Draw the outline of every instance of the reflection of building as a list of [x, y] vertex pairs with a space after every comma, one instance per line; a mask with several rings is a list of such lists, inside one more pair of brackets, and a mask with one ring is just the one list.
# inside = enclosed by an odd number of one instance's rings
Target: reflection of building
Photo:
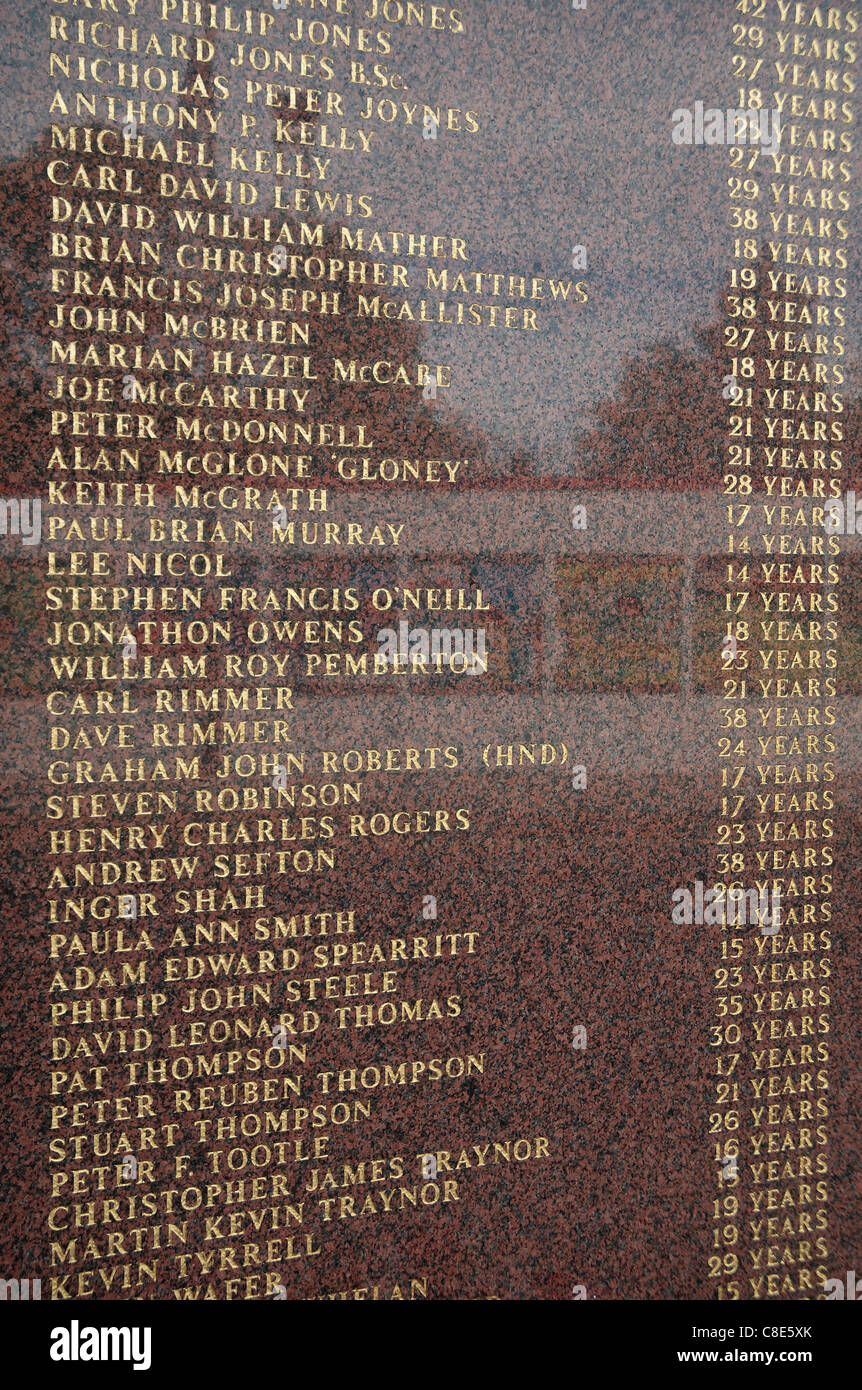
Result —
[[[728, 499], [711, 491], [690, 494], [627, 491], [579, 496], [592, 523], [576, 536], [576, 558], [559, 561], [556, 567], [568, 661], [575, 667], [560, 682], [572, 689], [676, 690], [688, 696], [694, 691], [720, 688], [720, 649], [728, 627], [727, 590], [734, 587], [728, 569], [748, 565], [746, 581], [737, 580], [740, 590], [751, 589], [745, 617], [756, 620], [758, 591], [775, 585], [774, 573], [775, 553], [776, 521], [766, 519], [763, 508], [776, 506], [775, 496], [752, 494], [750, 518], [736, 536], [748, 536], [749, 552], [732, 554], [729, 549]], [[840, 561], [841, 577], [850, 581], [858, 568], [852, 558], [861, 545], [856, 537], [841, 538], [840, 555], [830, 554], [826, 530], [805, 531], [807, 557], [796, 556], [794, 572], [802, 559], [806, 581], [799, 589], [821, 594], [811, 605], [814, 616], [830, 608], [821, 595], [833, 589], [840, 604], [842, 586], [828, 584], [828, 562]], [[839, 610], [835, 620], [845, 628], [853, 616]], [[837, 643], [851, 641], [850, 631], [839, 631]], [[578, 653], [582, 654], [588, 673], [577, 671]]]
[[[567, 486], [473, 488], [430, 496], [416, 489], [328, 488], [325, 517], [345, 535], [348, 520], [370, 528], [383, 517], [404, 527], [398, 545], [383, 549], [282, 543], [264, 510], [249, 512], [218, 505], [219, 494], [241, 502], [242, 484], [184, 485], [184, 497], [196, 497], [198, 506], [177, 505], [173, 480], [163, 479], [153, 507], [125, 510], [130, 553], [222, 554], [232, 573], [229, 582], [278, 591], [293, 583], [427, 590], [430, 585], [469, 601], [478, 588], [484, 593], [492, 685], [480, 691], [556, 690], [582, 696], [613, 692], [690, 695], [720, 689], [720, 648], [728, 630], [728, 566], [737, 558], [727, 553], [727, 499], [714, 493], [586, 492]], [[831, 586], [837, 599], [839, 667], [847, 693], [858, 684], [854, 612], [843, 603], [857, 581], [862, 537], [851, 535], [838, 538], [841, 583]], [[750, 502], [757, 521], [746, 527], [751, 550], [737, 559], [748, 562], [749, 615], [757, 616], [758, 591], [769, 586], [771, 528], [762, 513], [775, 499], [755, 494]], [[254, 521], [255, 540], [232, 543], [145, 541], [153, 519], [160, 518], [168, 535], [171, 520], [212, 525]], [[386, 626], [399, 620], [437, 622], [435, 609], [412, 608], [344, 615]], [[238, 617], [239, 609], [217, 613], [213, 577], [197, 581], [189, 573], [168, 582], [200, 586], [203, 606], [190, 617]], [[828, 554], [810, 556], [802, 590], [826, 592]], [[348, 698], [359, 689], [350, 679], [326, 681], [325, 691]], [[573, 499], [586, 509], [587, 527], [573, 532], [570, 521]], [[153, 583], [155, 579], [116, 574], [113, 583], [129, 588]], [[444, 619], [454, 626], [479, 619], [455, 608]], [[827, 552], [829, 540], [824, 530], [811, 545]], [[433, 689], [410, 686], [411, 695], [433, 698]], [[99, 541], [76, 542], [76, 548], [97, 550]], [[259, 490], [264, 500], [278, 483], [274, 480]], [[373, 681], [369, 687], [384, 699], [384, 685]], [[813, 614], [829, 606], [812, 599]]]

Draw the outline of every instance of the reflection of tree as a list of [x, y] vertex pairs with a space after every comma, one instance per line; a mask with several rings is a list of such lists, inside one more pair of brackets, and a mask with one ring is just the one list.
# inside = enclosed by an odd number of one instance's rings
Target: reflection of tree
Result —
[[[343, 250], [341, 223], [322, 223], [321, 245], [300, 246], [300, 218], [259, 203], [251, 210], [160, 196], [159, 174], [170, 169], [183, 182], [197, 170], [134, 159], [137, 199], [155, 212], [154, 226], [144, 231], [122, 229], [122, 240], [137, 253], [143, 241], [162, 243], [162, 267], [50, 257], [50, 232], [107, 237], [113, 253], [121, 243], [116, 224], [50, 223], [52, 193], [64, 196], [73, 204], [118, 203], [120, 198], [83, 187], [47, 189], [43, 170], [53, 155], [84, 171], [95, 189], [105, 157], [96, 153], [52, 151], [50, 129], [23, 158], [5, 167], [7, 195], [0, 217], [3, 272], [0, 290], [7, 426], [19, 431], [27, 445], [7, 464], [5, 488], [24, 494], [45, 489], [45, 447], [82, 445], [88, 458], [101, 446], [115, 456], [120, 444], [141, 445], [142, 473], [169, 491], [174, 481], [155, 472], [156, 447], [178, 449], [174, 417], [202, 417], [205, 423], [256, 418], [269, 422], [365, 422], [374, 458], [482, 458], [488, 441], [463, 419], [448, 425], [440, 418], [445, 391], [427, 402], [416, 382], [426, 329], [419, 323], [358, 315], [359, 297], [401, 300], [403, 292], [372, 282], [372, 253]], [[109, 342], [142, 344], [145, 356], [159, 350], [168, 361], [172, 349], [193, 347], [195, 364], [190, 378], [220, 399], [223, 383], [272, 387], [311, 389], [303, 413], [210, 407], [182, 407], [170, 402], [129, 404], [120, 399], [125, 368], [91, 365], [72, 368], [50, 363], [50, 339], [77, 342], [80, 356], [92, 344], [107, 364]], [[48, 394], [57, 376], [112, 377], [114, 401], [97, 408], [155, 416], [158, 442], [49, 435], [51, 402]], [[288, 225], [295, 244], [286, 246], [287, 254], [367, 263], [366, 284], [348, 281], [346, 269], [338, 280], [290, 279], [267, 264], [276, 242], [232, 240], [206, 236], [207, 212], [220, 218], [250, 212], [251, 227]], [[109, 292], [75, 296], [72, 290], [72, 272], [89, 272], [94, 290], [108, 280], [121, 285], [124, 272], [147, 279], [154, 274], [202, 284], [202, 303], [114, 297]], [[284, 344], [173, 337], [165, 334], [165, 308], [177, 319], [272, 320], [285, 319]], [[284, 286], [339, 294], [339, 314], [324, 314], [316, 301], [304, 316], [286, 310], [216, 305], [227, 278], [243, 289], [268, 287], [278, 295]], [[171, 255], [180, 243], [192, 241], [215, 247], [261, 251], [266, 270], [258, 277], [179, 270]], [[82, 303], [89, 309], [129, 310], [147, 315], [144, 335], [50, 328], [55, 303], [66, 312]], [[267, 355], [310, 355], [317, 381], [210, 372], [211, 350], [231, 351], [236, 369], [244, 355], [260, 364]], [[342, 383], [334, 379], [333, 358], [364, 365], [380, 361], [405, 368], [414, 386]], [[231, 446], [247, 453], [314, 454], [312, 485], [340, 483], [332, 457], [335, 446], [242, 445]], [[171, 384], [189, 374], [158, 371], [137, 373], [142, 386]], [[203, 214], [199, 233], [180, 232], [173, 210]], [[307, 126], [320, 118], [281, 107], [273, 114], [287, 124], [300, 119]], [[310, 346], [290, 341], [290, 322], [308, 327]], [[67, 285], [51, 293], [51, 268], [66, 270]], [[84, 143], [81, 126], [64, 125], [64, 134], [75, 132], [78, 146]], [[201, 137], [210, 157], [214, 151], [213, 137]], [[140, 129], [148, 147], [154, 131]], [[80, 402], [77, 409], [92, 409], [92, 402]], [[190, 63], [186, 78], [196, 75]]]
[[578, 436], [578, 451], [584, 461], [583, 474], [585, 481], [602, 481], [622, 486], [699, 487], [719, 485], [726, 431], [726, 410], [722, 397], [720, 364], [669, 343], [659, 343], [648, 353], [625, 363], [615, 397], [596, 406], [597, 425]]
[[[53, 305], [132, 309], [146, 314], [145, 348], [150, 351], [194, 346], [197, 385], [244, 384], [310, 387], [305, 414], [119, 403], [122, 369], [80, 367], [84, 377], [113, 376], [116, 409], [156, 416], [158, 444], [142, 445], [142, 474], [170, 496], [177, 477], [156, 472], [156, 447], [195, 454], [202, 446], [177, 442], [174, 418], [180, 414], [216, 424], [230, 418], [241, 424], [253, 415], [282, 425], [287, 421], [366, 422], [372, 458], [472, 458], [458, 485], [479, 480], [489, 448], [488, 438], [468, 421], [444, 422], [438, 403], [424, 400], [420, 388], [338, 383], [334, 378], [332, 360], [403, 363], [414, 382], [423, 352], [424, 327], [416, 322], [358, 317], [359, 297], [401, 300], [403, 292], [368, 282], [290, 280], [273, 274], [231, 279], [243, 288], [316, 288], [340, 295], [340, 314], [322, 314], [316, 301], [304, 319], [279, 310], [218, 306], [226, 274], [178, 270], [171, 253], [182, 241], [207, 239], [180, 231], [173, 210], [203, 212], [202, 229], [211, 204], [159, 196], [160, 162], [133, 160], [141, 201], [155, 212], [155, 225], [144, 232], [123, 230], [124, 242], [138, 249], [142, 240], [162, 243], [162, 274], [202, 283], [203, 303], [169, 303], [174, 318], [283, 319], [308, 325], [310, 342], [276, 347], [220, 341], [199, 342], [165, 335], [164, 306], [153, 300], [113, 299], [106, 293], [76, 298], [69, 287], [50, 293], [51, 267], [90, 272], [95, 287], [106, 277], [121, 282], [124, 265], [50, 258], [50, 196], [43, 173], [52, 149], [48, 131], [25, 156], [5, 167], [7, 196], [0, 213], [2, 335], [5, 421], [8, 441], [4, 487], [10, 495], [46, 494], [47, 456], [58, 443], [68, 455], [76, 442], [89, 460], [101, 444], [115, 458], [120, 440], [50, 436], [50, 389], [56, 376], [76, 373], [48, 361], [51, 337], [78, 342], [81, 353], [93, 343], [106, 362], [108, 341], [124, 341], [121, 335], [57, 332], [48, 327]], [[812, 468], [813, 442], [797, 446], [809, 455], [808, 467], [793, 470], [795, 478], [836, 478], [852, 488], [862, 476], [862, 395], [854, 384], [832, 380], [832, 359], [809, 351], [782, 353], [769, 343], [776, 304], [794, 304], [791, 332], [832, 336], [841, 326], [817, 324], [818, 309], [832, 313], [836, 300], [817, 301], [807, 287], [795, 294], [769, 283], [776, 269], [764, 246], [755, 260], [739, 264], [718, 305], [715, 322], [694, 329], [692, 348], [665, 341], [624, 362], [615, 395], [596, 406], [595, 423], [576, 438], [585, 481], [654, 490], [720, 489], [729, 470], [729, 417], [735, 413], [752, 423], [741, 443], [750, 445], [752, 478], [764, 468], [763, 445], [772, 445], [765, 418], [787, 413], [765, 393], [788, 383], [783, 364], [791, 364], [790, 388], [809, 397], [809, 411], [793, 413], [798, 422], [842, 422], [845, 466], [841, 475]], [[212, 347], [261, 361], [268, 352], [311, 356], [316, 382], [209, 373]], [[295, 241], [287, 253], [370, 263], [373, 255], [343, 250], [341, 223], [323, 222], [321, 246], [300, 247], [300, 219], [259, 203], [251, 212], [252, 226], [288, 224]], [[313, 454], [311, 485], [342, 488], [331, 448], [240, 443], [206, 446], [221, 453]], [[526, 453], [508, 453], [501, 472], [522, 483], [536, 477], [536, 464]], [[812, 414], [810, 402], [815, 391], [842, 395], [846, 407], [841, 414]], [[114, 249], [119, 239], [115, 228], [64, 222], [57, 229], [67, 234], [105, 235]], [[736, 356], [739, 385], [751, 398], [733, 405], [721, 392]], [[98, 183], [99, 154], [63, 156]], [[319, 118], [283, 107], [273, 111], [272, 121], [310, 123]], [[238, 243], [213, 237], [212, 246], [257, 246], [265, 262], [274, 242]], [[98, 195], [73, 188], [57, 190], [74, 202], [94, 203]], [[750, 336], [744, 347], [731, 341], [727, 330], [735, 327]], [[217, 218], [237, 211], [220, 203], [211, 208]], [[251, 556], [237, 562], [253, 583]], [[179, 379], [180, 374], [153, 375], [157, 385]], [[767, 360], [782, 364], [776, 379], [767, 369]], [[204, 137], [208, 156], [215, 154], [213, 137]], [[181, 179], [196, 172], [171, 166]]]
[[[2, 391], [5, 430], [16, 445], [6, 455], [4, 487], [8, 495], [46, 497], [48, 482], [152, 481], [168, 503], [177, 481], [202, 481], [158, 472], [157, 451], [246, 455], [313, 456], [308, 486], [344, 491], [348, 484], [336, 473], [337, 445], [178, 441], [175, 417], [199, 418], [204, 426], [230, 420], [242, 426], [252, 417], [282, 427], [289, 423], [344, 425], [352, 441], [357, 421], [366, 424], [367, 453], [373, 461], [470, 458], [457, 486], [474, 481], [488, 452], [488, 438], [468, 421], [450, 416], [444, 391], [427, 401], [417, 381], [418, 363], [429, 360], [424, 324], [358, 315], [359, 298], [402, 301], [405, 291], [374, 284], [371, 262], [385, 257], [343, 249], [341, 223], [321, 222], [321, 245], [301, 246], [300, 220], [261, 199], [250, 209], [160, 195], [160, 175], [165, 171], [201, 186], [200, 169], [122, 156], [121, 123], [115, 129], [121, 149], [111, 157], [80, 149], [87, 143], [83, 126], [57, 119], [68, 147], [53, 149], [50, 126], [24, 155], [4, 168], [7, 195], [0, 210]], [[293, 241], [286, 253], [367, 264], [366, 280], [310, 280], [279, 274], [269, 258], [277, 242], [232, 240], [207, 234], [207, 213], [217, 218], [247, 214], [252, 228], [289, 226]], [[193, 370], [152, 369], [132, 373], [145, 390], [191, 380], [196, 389], [212, 388], [216, 407], [122, 400], [123, 379], [131, 368], [109, 364], [109, 346], [139, 344], [145, 358], [158, 350], [169, 363], [174, 349], [194, 350]], [[0, 650], [21, 649], [14, 679], [45, 671], [45, 651], [36, 631], [42, 606], [40, 578], [17, 591], [0, 632]], [[70, 426], [51, 436], [51, 408], [155, 417], [156, 441], [72, 433]], [[284, 321], [282, 344], [177, 337], [166, 334], [165, 309], [176, 319], [209, 320]], [[121, 195], [98, 192], [100, 168], [108, 162], [134, 167], [137, 201], [154, 212], [154, 224], [144, 230], [118, 227], [116, 210], [107, 225], [100, 225], [96, 203], [118, 207]], [[182, 242], [261, 253], [265, 272], [257, 276], [179, 269], [174, 257]], [[304, 413], [221, 406], [221, 387], [239, 385], [267, 387], [310, 389]], [[405, 368], [413, 386], [341, 383], [333, 375], [333, 358], [359, 365], [383, 361]], [[330, 300], [338, 293], [340, 313], [322, 313], [317, 299], [305, 315], [260, 304], [259, 294], [264, 285], [279, 296], [282, 287], [325, 290]], [[122, 243], [134, 253], [130, 261], [51, 256], [51, 232], [91, 237], [95, 248], [103, 237], [113, 259]], [[243, 356], [257, 363], [288, 355], [309, 355], [317, 381], [235, 373]], [[56, 378], [110, 379], [112, 396], [109, 400], [52, 401]], [[180, 286], [180, 298], [163, 301], [124, 294], [124, 275], [146, 282], [154, 274]], [[236, 582], [258, 586], [268, 553], [240, 547], [232, 557]], [[96, 220], [52, 222], [52, 195], [68, 199], [75, 211], [85, 202]], [[53, 157], [80, 173], [78, 186], [48, 186], [44, 170]], [[69, 311], [82, 305], [93, 314], [94, 326], [82, 331], [53, 326], [57, 304], [67, 324]], [[274, 125], [312, 124], [321, 118], [283, 106], [267, 110]], [[85, 466], [79, 471], [47, 470], [48, 457], [58, 447], [70, 465], [77, 445]], [[226, 281], [242, 290], [244, 304], [255, 290], [258, 307], [220, 306]], [[78, 366], [51, 361], [51, 340], [78, 346]], [[244, 482], [281, 489], [296, 485], [293, 474], [274, 473], [267, 479], [248, 476]], [[215, 375], [210, 368], [212, 349], [233, 354], [235, 372]], [[140, 473], [121, 470], [116, 463], [121, 446], [140, 451]], [[218, 588], [205, 585], [198, 618], [217, 616]], [[198, 234], [180, 230], [174, 212], [202, 214]], [[145, 315], [145, 332], [122, 333], [124, 311]], [[117, 331], [95, 328], [98, 310], [119, 312]], [[142, 264], [142, 242], [161, 245], [160, 264]], [[290, 323], [308, 327], [309, 344], [290, 342]], [[92, 293], [74, 293], [74, 272], [87, 274]], [[200, 133], [205, 157], [217, 164], [214, 138]], [[167, 132], [140, 127], [146, 150]], [[349, 577], [353, 557], [341, 557], [337, 569], [340, 585]], [[108, 615], [118, 625], [142, 617], [130, 609]], [[528, 476], [529, 459], [513, 460], [512, 475]], [[200, 303], [184, 295], [192, 279], [202, 286]], [[464, 583], [461, 557], [447, 582]], [[99, 451], [114, 465], [91, 471]], [[86, 528], [90, 508], [80, 508], [73, 515]], [[81, 361], [89, 348], [98, 354], [99, 365]], [[65, 272], [56, 290], [51, 287], [54, 267]], [[22, 558], [43, 566], [44, 551]], [[151, 653], [139, 634], [141, 656]], [[52, 654], [74, 655], [65, 645]], [[190, 63], [185, 82], [197, 74]]]
[[[849, 400], [847, 386], [834, 379], [831, 365], [841, 358], [815, 353], [815, 337], [842, 334], [833, 312], [840, 299], [817, 300], [805, 271], [793, 266], [799, 288], [789, 292], [782, 274], [774, 289], [768, 275], [777, 270], [764, 245], [756, 259], [739, 265], [720, 301], [717, 322], [694, 329], [695, 350], [664, 341], [625, 362], [615, 396], [596, 407], [597, 424], [577, 437], [586, 479], [624, 486], [718, 489], [729, 470], [730, 417], [735, 414], [743, 418], [738, 443], [751, 446], [751, 475], [769, 470], [763, 448], [785, 442], [770, 435], [766, 419], [792, 411], [795, 423], [810, 431], [811, 439], [793, 439], [794, 454], [804, 450], [808, 462], [793, 469], [795, 476], [806, 478], [838, 476], [814, 466], [813, 450], [838, 447], [837, 440], [815, 441], [812, 427], [815, 422], [841, 421], [845, 439], [842, 481], [860, 472], [862, 401], [857, 391]], [[730, 374], [736, 358], [739, 386], [747, 394], [736, 404], [722, 397], [724, 378]], [[814, 409], [814, 392], [843, 397], [844, 412], [819, 412]], [[804, 392], [808, 410], [785, 406], [781, 394], [787, 387], [796, 403]], [[794, 349], [786, 350], [783, 331], [793, 334]], [[817, 320], [824, 309], [827, 316], [824, 326]], [[780, 317], [789, 303], [787, 320]]]

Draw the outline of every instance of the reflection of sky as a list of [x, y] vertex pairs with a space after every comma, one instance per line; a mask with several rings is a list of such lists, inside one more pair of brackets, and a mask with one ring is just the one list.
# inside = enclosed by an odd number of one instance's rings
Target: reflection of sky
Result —
[[[453, 387], [441, 395], [438, 408], [495, 437], [505, 455], [526, 451], [546, 474], [576, 468], [569, 441], [597, 401], [613, 393], [622, 358], [664, 338], [691, 343], [691, 326], [713, 321], [730, 264], [732, 241], [725, 181], [730, 171], [726, 148], [676, 147], [670, 137], [672, 110], [678, 106], [737, 104], [739, 79], [732, 76], [734, 6], [690, 0], [589, 0], [586, 12], [567, 9], [568, 0], [478, 0], [464, 5], [466, 37], [390, 22], [390, 56], [322, 48], [336, 66], [335, 88], [345, 94], [345, 126], [375, 130], [371, 154], [307, 151], [332, 157], [325, 189], [374, 194], [374, 228], [465, 236], [469, 269], [589, 280], [590, 304], [557, 307], [539, 315], [540, 332], [426, 326], [427, 358], [453, 367]], [[481, 132], [422, 140], [420, 125], [360, 123], [366, 89], [346, 81], [351, 59], [382, 63], [405, 78], [410, 91], [393, 97], [477, 110]], [[247, 70], [227, 66], [236, 39], [220, 34], [214, 69], [228, 74], [238, 99], [225, 105], [216, 171], [229, 177], [228, 143], [239, 138], [240, 112], [254, 109], [269, 132], [273, 113], [241, 104]], [[355, 0], [349, 17], [302, 5], [276, 11], [268, 46], [298, 18], [379, 25], [364, 18], [368, 0]], [[20, 153], [34, 137], [31, 105], [2, 134], [6, 152]], [[410, 299], [418, 302], [426, 268], [459, 263], [412, 260]], [[142, 30], [181, 28], [156, 21], [152, 0], [133, 22]], [[47, 62], [48, 14], [35, 32], [34, 60]], [[588, 274], [571, 271], [571, 246], [579, 242], [588, 248]], [[771, 14], [763, 21], [772, 62], [777, 22]], [[261, 185], [261, 205], [267, 204], [266, 179], [240, 175]], [[850, 356], [859, 356], [855, 331]]]
[[[443, 401], [514, 450], [526, 450], [544, 472], [568, 471], [574, 461], [566, 444], [573, 430], [589, 420], [592, 405], [613, 392], [621, 358], [666, 337], [691, 344], [691, 326], [716, 321], [720, 291], [726, 283], [734, 234], [729, 227], [726, 179], [730, 171], [726, 148], [676, 147], [670, 139], [671, 113], [678, 105], [736, 105], [739, 93], [732, 71], [732, 4], [698, 5], [689, 0], [618, 0], [572, 12], [563, 0], [543, 0], [536, 4], [482, 0], [464, 7], [468, 39], [393, 25], [393, 49], [415, 99], [473, 108], [480, 114], [481, 135], [422, 142], [414, 127], [390, 126], [367, 166], [374, 171], [363, 186], [385, 190], [402, 159], [411, 170], [409, 226], [466, 235], [471, 268], [557, 276], [568, 274], [574, 242], [588, 246], [590, 305], [540, 315], [541, 333], [426, 328], [440, 358], [453, 366], [454, 385]], [[406, 226], [401, 188], [392, 199], [377, 195], [375, 225]], [[778, 47], [768, 28], [770, 52]], [[415, 160], [414, 143], [426, 146]]]
[[[416, 183], [415, 207], [427, 212], [428, 225], [464, 230], [472, 253], [471, 266], [530, 274], [567, 275], [573, 242], [587, 245], [590, 304], [540, 315], [540, 334], [428, 330], [443, 359], [453, 364], [456, 385], [446, 400], [491, 433], [538, 458], [541, 472], [568, 471], [564, 442], [588, 416], [593, 403], [613, 390], [621, 356], [660, 338], [686, 336], [691, 323], [714, 315], [722, 267], [724, 152], [678, 150], [670, 140], [670, 111], [679, 103], [711, 92], [710, 67], [730, 71], [725, 20], [699, 18], [688, 0], [654, 8], [634, 1], [574, 13], [560, 4], [471, 6], [468, 81], [453, 80], [444, 45], [438, 45], [440, 60], [428, 62], [429, 39], [401, 33], [398, 54], [417, 55], [416, 68], [429, 76], [422, 86], [457, 105], [470, 104], [482, 117], [482, 137], [463, 140], [445, 151], [445, 179], [437, 177], [433, 147]], [[390, 133], [384, 158], [410, 137], [403, 127]], [[704, 225], [711, 227], [714, 245], [704, 244]], [[530, 373], [524, 372], [523, 353], [529, 352]]]

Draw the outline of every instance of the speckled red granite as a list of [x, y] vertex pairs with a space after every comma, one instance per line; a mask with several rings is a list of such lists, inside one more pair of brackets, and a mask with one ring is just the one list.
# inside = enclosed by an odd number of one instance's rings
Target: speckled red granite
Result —
[[[550, 1159], [473, 1169], [459, 1178], [461, 1201], [419, 1212], [330, 1224], [322, 1257], [281, 1267], [291, 1300], [425, 1277], [433, 1299], [564, 1300], [579, 1283], [596, 1299], [708, 1299], [715, 1175], [707, 1124], [715, 1062], [706, 1041], [713, 1014], [716, 938], [669, 924], [672, 889], [710, 875], [719, 795], [716, 750], [724, 533], [694, 563], [693, 683], [686, 691], [681, 610], [686, 554], [649, 543], [673, 506], [720, 496], [725, 418], [721, 329], [728, 252], [723, 154], [696, 162], [669, 144], [668, 115], [677, 103], [729, 93], [731, 5], [630, 1], [573, 15], [562, 6], [465, 6], [469, 37], [459, 42], [398, 27], [392, 44], [414, 97], [481, 111], [482, 135], [423, 143], [415, 127], [379, 127], [392, 155], [374, 226], [463, 233], [475, 267], [548, 277], [568, 274], [572, 242], [588, 243], [590, 302], [582, 311], [549, 309], [542, 335], [475, 333], [450, 396], [433, 403], [393, 387], [335, 387], [322, 372], [309, 400], [310, 415], [366, 422], [378, 456], [471, 459], [464, 483], [439, 488], [439, 520], [406, 555], [234, 557], [236, 582], [354, 584], [362, 591], [406, 581], [484, 589], [493, 657], [488, 678], [411, 685], [369, 680], [360, 686], [292, 675], [303, 748], [356, 748], [459, 743], [461, 770], [362, 776], [375, 809], [470, 806], [471, 834], [343, 844], [337, 877], [264, 883], [274, 912], [356, 906], [358, 934], [371, 941], [422, 930], [422, 895], [438, 897], [440, 930], [481, 933], [477, 956], [409, 967], [403, 997], [463, 996], [459, 1020], [311, 1038], [309, 1070], [484, 1051], [484, 1078], [376, 1092], [373, 1122], [332, 1136], [332, 1164], [544, 1135]], [[50, 1046], [45, 771], [50, 756], [43, 695], [51, 686], [42, 595], [46, 544], [29, 551], [5, 537], [2, 586], [4, 914], [2, 1064], [9, 1138], [0, 1151], [0, 1179], [10, 1210], [0, 1229], [0, 1272], [49, 1278]], [[46, 495], [50, 438], [48, 314], [63, 295], [50, 295], [48, 5], [3, 5], [0, 403], [4, 496]], [[842, 560], [841, 659], [830, 1081], [830, 1274], [859, 1267], [859, 912], [860, 690], [859, 561]], [[446, 337], [416, 324], [311, 316], [314, 362], [445, 359]], [[570, 503], [581, 495], [641, 491], [643, 546], [585, 554], [567, 523]], [[565, 742], [590, 773], [586, 792], [572, 792], [568, 770], [484, 768], [484, 745]], [[157, 198], [157, 166], [139, 166], [144, 200], [158, 207], [157, 237], [169, 248], [178, 241], [169, 208]], [[858, 389], [848, 410], [846, 485], [862, 487]], [[560, 504], [556, 528], [525, 546], [522, 531], [549, 499]], [[413, 504], [371, 485], [362, 494], [395, 521]], [[326, 450], [315, 452], [315, 484], [344, 492]], [[153, 1030], [163, 1057], [170, 1024], [181, 1022], [179, 990]], [[168, 1300], [179, 1285], [165, 1261], [144, 1296]], [[482, 544], [465, 546], [456, 508], [463, 499]], [[341, 164], [338, 186], [366, 188], [362, 165]], [[175, 1186], [172, 1151], [162, 1152], [154, 1185]], [[188, 1251], [205, 1246], [203, 1217], [189, 1214]], [[340, 223], [328, 221], [323, 256], [340, 254]], [[160, 1123], [175, 1119], [167, 1086], [156, 1089]], [[142, 473], [171, 498], [150, 449]], [[157, 934], [160, 959], [175, 919], [164, 916]], [[571, 1048], [573, 1026], [587, 1028], [587, 1051]], [[187, 1181], [213, 1180], [197, 1157]], [[168, 439], [173, 419], [165, 406], [155, 411]]]

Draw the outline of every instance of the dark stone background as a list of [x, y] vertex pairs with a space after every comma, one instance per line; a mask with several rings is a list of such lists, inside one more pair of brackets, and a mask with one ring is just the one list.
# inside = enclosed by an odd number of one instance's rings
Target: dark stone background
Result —
[[[420, 929], [422, 895], [436, 893], [443, 929], [481, 931], [480, 953], [461, 965], [412, 967], [399, 992], [405, 997], [460, 991], [466, 1004], [460, 1021], [312, 1039], [310, 1068], [484, 1050], [488, 1061], [482, 1084], [376, 1092], [373, 1122], [332, 1140], [333, 1155], [347, 1161], [546, 1134], [552, 1160], [467, 1173], [458, 1206], [339, 1224], [321, 1259], [286, 1269], [290, 1299], [424, 1276], [434, 1298], [564, 1299], [578, 1282], [600, 1299], [708, 1298], [715, 1169], [707, 1127], [714, 1070], [708, 1040], [717, 937], [669, 924], [672, 889], [708, 875], [719, 792], [715, 559], [722, 554], [720, 442], [725, 421], [716, 333], [729, 260], [722, 150], [677, 150], [669, 140], [670, 109], [698, 98], [729, 101], [731, 5], [626, 3], [579, 14], [545, 3], [466, 6], [466, 40], [398, 28], [392, 46], [416, 96], [479, 110], [480, 135], [422, 143], [415, 131], [387, 126], [368, 171], [345, 163], [335, 186], [379, 190], [377, 225], [466, 235], [473, 267], [563, 277], [573, 240], [588, 245], [590, 301], [583, 309], [548, 310], [540, 336], [315, 321], [315, 354], [453, 362], [453, 391], [434, 404], [379, 388], [341, 392], [343, 417], [367, 420], [381, 453], [472, 459], [467, 485], [430, 498], [388, 490], [335, 499], [336, 516], [407, 519], [403, 578], [486, 587], [499, 651], [487, 680], [414, 689], [297, 686], [301, 747], [313, 749], [456, 742], [463, 751], [462, 772], [364, 779], [373, 807], [470, 805], [471, 835], [344, 846], [334, 882], [271, 883], [272, 911], [355, 905], [367, 940]], [[9, 1214], [2, 1224], [0, 1270], [47, 1277], [49, 984], [43, 692], [51, 685], [40, 596], [44, 546], [30, 553], [5, 538], [1, 630], [5, 690], [3, 1066], [10, 1136], [0, 1155]], [[5, 496], [46, 495], [49, 272], [47, 6], [2, 7], [2, 399]], [[859, 1265], [858, 823], [860, 776], [858, 606], [848, 600], [842, 619], [837, 846], [830, 1053], [830, 1275]], [[565, 741], [589, 769], [589, 790], [577, 795], [557, 769], [487, 773], [478, 754], [486, 743]], [[386, 580], [399, 558], [278, 557], [242, 555], [242, 575], [281, 582], [311, 568], [336, 582]], [[596, 534], [572, 540], [570, 502], [587, 498], [600, 520]], [[687, 628], [681, 601], [686, 564], [696, 565], [694, 624]], [[857, 429], [848, 444], [849, 485], [861, 480]], [[573, 1024], [588, 1027], [588, 1051], [572, 1051]], [[850, 552], [843, 568], [855, 594], [859, 574]]]

